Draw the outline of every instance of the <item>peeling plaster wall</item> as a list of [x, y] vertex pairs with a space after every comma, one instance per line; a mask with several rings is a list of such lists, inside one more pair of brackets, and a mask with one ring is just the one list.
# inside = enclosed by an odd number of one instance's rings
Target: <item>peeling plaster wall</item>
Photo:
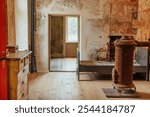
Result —
[[[35, 45], [36, 54], [37, 68], [39, 72], [44, 72], [48, 71], [48, 58], [49, 60], [48, 53], [48, 14], [56, 14], [75, 15], [80, 15], [81, 17], [81, 34], [80, 45], [81, 59], [95, 59], [93, 53], [95, 53], [95, 49], [99, 48], [100, 47], [105, 48], [106, 44], [109, 40], [108, 36], [109, 34], [109, 0], [59, 0], [36, 0], [36, 40], [36, 47]], [[103, 55], [104, 58], [107, 55]]]
[[137, 39], [143, 41], [149, 40], [147, 39], [150, 38], [150, 0], [139, 0], [139, 6], [138, 21], [138, 30]]
[[[129, 35], [133, 34], [136, 35], [136, 29], [134, 29], [132, 25], [132, 21], [137, 19], [137, 13], [138, 7], [137, 0], [36, 0], [36, 47], [36, 53], [37, 67], [38, 71], [43, 72], [48, 71], [48, 63], [49, 59], [48, 54], [48, 14], [63, 14], [67, 15], [71, 14], [80, 15], [81, 17], [81, 25], [80, 23], [81, 28], [80, 49], [81, 55], [81, 59], [95, 59], [95, 49], [102, 48], [105, 50], [107, 47], [106, 43], [109, 42], [109, 35], [122, 35], [124, 34]], [[106, 52], [104, 52], [101, 56], [102, 58], [106, 58]]]
[[[81, 47], [81, 53], [82, 59], [95, 59], [95, 49], [102, 48], [106, 48], [106, 44], [109, 40], [108, 35], [109, 37], [109, 8], [110, 8], [109, 4], [109, 0], [94, 0], [96, 1], [90, 0], [85, 0], [84, 5], [83, 3], [82, 16], [82, 27], [81, 32], [82, 30]], [[106, 58], [106, 54], [103, 54], [102, 57], [105, 58]]]
[[136, 35], [137, 33], [136, 29], [134, 29], [133, 25], [132, 27], [132, 22], [136, 20], [137, 20], [138, 4], [138, 0], [111, 0], [110, 18], [110, 19], [110, 35]]

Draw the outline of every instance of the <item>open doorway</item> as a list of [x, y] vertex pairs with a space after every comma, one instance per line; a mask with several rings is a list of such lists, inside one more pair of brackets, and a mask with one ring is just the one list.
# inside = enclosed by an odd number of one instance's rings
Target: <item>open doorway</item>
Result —
[[76, 62], [77, 52], [76, 52], [78, 47], [80, 34], [80, 30], [79, 26], [80, 22], [79, 16], [71, 16], [63, 15], [65, 16], [60, 15], [54, 16], [49, 15], [49, 58], [50, 62], [49, 69], [51, 71], [76, 71]]

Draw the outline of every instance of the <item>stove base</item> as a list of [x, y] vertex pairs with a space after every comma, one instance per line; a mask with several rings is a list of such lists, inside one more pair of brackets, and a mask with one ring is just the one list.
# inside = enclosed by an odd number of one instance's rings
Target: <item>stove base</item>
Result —
[[111, 98], [139, 98], [140, 97], [137, 92], [136, 92], [132, 90], [123, 90], [120, 92], [118, 92], [118, 89], [104, 88], [102, 89], [106, 97]]

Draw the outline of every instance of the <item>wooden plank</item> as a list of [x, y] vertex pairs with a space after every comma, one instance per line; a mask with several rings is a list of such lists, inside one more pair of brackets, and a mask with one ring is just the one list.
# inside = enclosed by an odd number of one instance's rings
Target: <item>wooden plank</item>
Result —
[[7, 2], [7, 45], [12, 46], [16, 46], [16, 35], [15, 28], [16, 30], [15, 25], [15, 0], [6, 0]]
[[20, 60], [24, 58], [32, 53], [31, 51], [20, 51], [18, 52], [9, 54], [9, 57], [8, 55], [7, 60]]
[[[98, 100], [117, 99], [115, 98], [106, 98], [102, 90], [102, 88], [113, 88], [111, 80], [106, 80], [86, 81], [79, 81], [78, 82], [76, 73], [69, 72], [65, 73], [59, 72], [49, 72], [51, 73], [46, 73], [38, 74], [37, 77], [33, 78], [29, 82], [29, 89], [30, 93], [29, 95], [29, 99], [37, 99], [44, 100], [42, 99], [49, 100], [57, 100], [55, 99], [62, 100], [67, 100], [65, 99], [72, 100], [76, 100], [74, 99], [81, 100]], [[137, 87], [137, 91], [140, 96], [141, 97], [137, 98], [136, 99], [150, 99], [150, 89], [149, 82], [144, 81], [140, 80], [141, 81], [136, 80], [138, 81], [134, 81], [135, 86]], [[119, 98], [122, 99], [126, 99], [131, 100], [135, 99], [135, 98]]]
[[70, 57], [74, 58], [78, 56], [76, 54], [77, 52], [78, 43], [66, 43], [66, 57]]
[[9, 67], [8, 65], [9, 70], [8, 68], [9, 74], [8, 72], [9, 82], [9, 99], [17, 99], [17, 88], [18, 80], [17, 76], [18, 78], [17, 74], [18, 76], [17, 72], [19, 71], [19, 66], [18, 68], [19, 64], [18, 61], [10, 61], [12, 62], [8, 62]]

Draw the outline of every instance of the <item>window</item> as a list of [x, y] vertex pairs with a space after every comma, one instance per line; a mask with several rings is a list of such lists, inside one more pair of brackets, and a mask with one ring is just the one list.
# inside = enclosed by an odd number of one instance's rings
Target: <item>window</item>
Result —
[[78, 42], [78, 17], [67, 17], [66, 20], [67, 24], [66, 22], [67, 26], [65, 27], [67, 28], [66, 33], [67, 33], [66, 38], [66, 42]]

